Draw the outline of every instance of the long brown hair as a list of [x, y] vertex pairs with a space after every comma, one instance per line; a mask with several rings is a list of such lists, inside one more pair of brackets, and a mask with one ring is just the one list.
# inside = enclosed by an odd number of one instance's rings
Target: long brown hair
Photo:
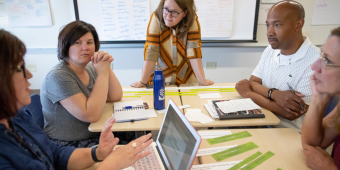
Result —
[[16, 107], [16, 101], [17, 101], [13, 83], [12, 77], [16, 68], [21, 61], [23, 61], [23, 57], [26, 53], [26, 49], [24, 43], [15, 36], [1, 28], [0, 33], [0, 90], [0, 119], [10, 119], [10, 117], [15, 116], [19, 108]]
[[[188, 32], [194, 21], [196, 14], [196, 7], [194, 1], [195, 0], [175, 0], [175, 1], [180, 8], [184, 11], [187, 10], [187, 15], [184, 17], [182, 19], [178, 24], [178, 32], [175, 34], [180, 38], [181, 38]], [[159, 4], [159, 5], [155, 11], [155, 15], [159, 21], [161, 29], [164, 30], [168, 28], [165, 23], [164, 21], [163, 14], [163, 8], [165, 0], [161, 0]]]

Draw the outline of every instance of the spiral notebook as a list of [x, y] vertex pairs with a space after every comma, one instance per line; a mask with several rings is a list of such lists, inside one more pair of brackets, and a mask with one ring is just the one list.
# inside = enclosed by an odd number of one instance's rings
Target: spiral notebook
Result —
[[115, 102], [114, 105], [114, 112], [112, 115], [116, 120], [117, 123], [126, 122], [131, 122], [135, 121], [148, 119], [148, 117], [145, 111], [144, 105], [142, 100], [136, 100], [138, 101], [120, 102]]

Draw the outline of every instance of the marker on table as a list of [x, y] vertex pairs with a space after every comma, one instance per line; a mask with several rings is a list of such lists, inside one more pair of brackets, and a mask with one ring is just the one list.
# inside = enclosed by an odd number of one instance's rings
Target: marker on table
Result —
[[[287, 84], [291, 92], [295, 94], [295, 90], [293, 90], [293, 88], [289, 85], [288, 81]], [[303, 109], [305, 108], [299, 103], [300, 107]]]

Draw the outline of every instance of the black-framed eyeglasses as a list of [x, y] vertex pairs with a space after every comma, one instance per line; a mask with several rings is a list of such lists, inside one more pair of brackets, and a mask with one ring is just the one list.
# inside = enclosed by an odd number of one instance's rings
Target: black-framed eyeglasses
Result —
[[168, 8], [162, 7], [163, 11], [164, 14], [167, 15], [170, 13], [172, 17], [177, 18], [179, 14], [183, 13], [184, 11], [184, 10], [181, 12], [174, 11], [170, 11]]
[[328, 68], [326, 67], [340, 67], [340, 65], [338, 65], [332, 64], [332, 63], [321, 50], [320, 52], [320, 58], [322, 61], [322, 67], [326, 69]]
[[21, 71], [23, 72], [24, 78], [26, 78], [26, 70], [25, 63], [21, 64], [23, 65], [16, 66], [18, 67], [16, 68], [18, 72]]

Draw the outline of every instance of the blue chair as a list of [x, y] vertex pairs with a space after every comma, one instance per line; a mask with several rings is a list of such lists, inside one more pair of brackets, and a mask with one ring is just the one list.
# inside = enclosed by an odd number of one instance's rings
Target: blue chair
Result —
[[327, 106], [324, 117], [326, 117], [337, 105], [339, 101], [339, 97], [337, 96], [333, 96]]
[[21, 108], [21, 110], [25, 111], [26, 112], [31, 115], [35, 123], [42, 129], [44, 128], [44, 118], [42, 110], [42, 104], [41, 106], [40, 96], [38, 94], [34, 94], [30, 96], [31, 98], [31, 103], [28, 105]]

